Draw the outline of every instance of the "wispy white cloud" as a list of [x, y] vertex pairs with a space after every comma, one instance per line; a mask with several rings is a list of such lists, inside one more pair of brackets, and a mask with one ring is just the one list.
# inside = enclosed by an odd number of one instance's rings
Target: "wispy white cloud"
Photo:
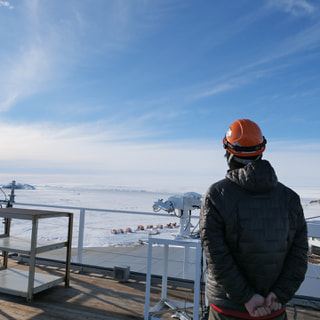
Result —
[[38, 11], [38, 1], [33, 0], [24, 3], [25, 7], [20, 23], [17, 28], [21, 27], [21, 34], [12, 40], [14, 50], [4, 52], [1, 62], [1, 68], [0, 81], [2, 85], [0, 88], [0, 111], [6, 111], [18, 102], [30, 96], [40, 92], [46, 88], [47, 81], [51, 78], [55, 71], [55, 53], [53, 40], [52, 35], [46, 32], [47, 30], [42, 31], [47, 35], [42, 34], [38, 23], [41, 15]]
[[318, 161], [320, 154], [320, 143], [316, 140], [308, 142], [301, 140], [297, 140], [295, 141], [269, 141], [265, 155], [273, 164], [277, 172], [279, 180], [292, 186], [320, 186], [320, 175], [317, 169], [318, 167]]
[[[0, 128], [0, 144], [5, 146], [0, 160], [1, 172], [9, 179], [12, 172], [12, 180], [19, 176], [28, 175], [31, 182], [39, 179], [39, 175], [43, 175], [41, 183], [47, 183], [46, 179], [52, 174], [57, 175], [62, 179], [62, 175], [68, 172], [68, 181], [86, 179], [90, 176], [95, 176], [95, 181], [115, 184], [120, 183], [167, 188], [171, 186], [204, 192], [210, 184], [224, 177], [227, 168], [221, 141], [173, 140], [168, 143], [160, 142], [145, 143], [129, 140], [120, 142], [111, 138], [118, 134], [106, 129], [103, 134], [95, 123], [90, 126], [78, 126], [65, 128], [61, 127], [57, 128], [51, 124], [20, 126], [1, 123]], [[304, 141], [296, 141], [289, 143], [285, 141], [269, 141], [264, 157], [272, 162], [281, 181], [292, 186], [314, 186], [319, 185], [320, 177], [317, 170], [320, 151], [320, 145], [317, 141], [306, 145]], [[300, 170], [303, 164], [304, 169]]]
[[5, 1], [0, 0], [0, 7], [7, 7], [9, 9], [14, 9], [14, 5], [13, 7], [10, 3], [11, 2]]
[[253, 82], [264, 77], [270, 76], [276, 72], [279, 67], [277, 66], [273, 66], [268, 68], [259, 63], [254, 63], [246, 66], [241, 66], [236, 70], [232, 72], [223, 75], [219, 78], [215, 79], [210, 83], [204, 84], [194, 89], [195, 94], [193, 94], [192, 98], [197, 99], [212, 96], [240, 88]]
[[[316, 55], [320, 45], [320, 23], [317, 22], [309, 27], [286, 38], [282, 42], [265, 52], [263, 56], [252, 57], [252, 62], [241, 66], [234, 71], [223, 75], [219, 78], [212, 81], [215, 84], [204, 84], [202, 89], [198, 93], [194, 95], [196, 98], [200, 98], [218, 94], [238, 88], [253, 82], [260, 78], [269, 77], [279, 72], [283, 69], [294, 67], [301, 62], [305, 62], [308, 58], [313, 59], [315, 56], [309, 53], [314, 51]], [[286, 60], [282, 58], [291, 58]], [[308, 55], [305, 54], [307, 51]]]
[[43, 87], [50, 71], [50, 58], [41, 45], [38, 46], [34, 44], [32, 47], [20, 49], [22, 50], [12, 57], [9, 62], [4, 68], [0, 76], [1, 83], [3, 83], [0, 89], [0, 111], [5, 111], [21, 99], [33, 94]]
[[310, 1], [304, 0], [269, 0], [268, 3], [268, 7], [273, 8], [275, 8], [295, 16], [310, 15], [314, 13], [317, 9], [315, 6], [310, 3]]
[[[61, 16], [57, 12], [55, 5], [48, 6], [37, 0], [23, 1], [24, 8], [20, 23], [21, 27], [20, 38], [16, 40], [17, 44], [15, 51], [3, 53], [1, 67], [0, 82], [6, 84], [0, 88], [0, 111], [8, 110], [16, 103], [30, 96], [38, 93], [55, 85], [55, 80], [59, 84], [65, 80], [64, 75], [73, 73], [76, 63], [87, 63], [88, 56], [103, 55], [105, 65], [108, 65], [108, 57], [119, 51], [133, 50], [133, 42], [140, 37], [144, 37], [156, 23], [147, 19], [147, 12], [151, 5], [143, 1], [139, 1], [138, 5], [125, 1], [112, 1], [103, 3], [101, 9], [105, 13], [97, 12], [95, 21], [86, 8], [86, 4], [80, 5], [75, 1], [66, 4]], [[0, 1], [1, 6], [10, 6], [9, 1]], [[159, 16], [162, 10], [156, 10]], [[49, 85], [46, 81], [51, 81]]]
[[227, 91], [231, 90], [239, 86], [238, 84], [232, 83], [234, 84], [228, 83], [221, 83], [216, 86], [215, 86], [207, 91], [199, 94], [198, 97], [205, 97], [210, 96], [221, 93]]
[[[199, 86], [193, 90], [192, 98], [201, 98], [215, 95], [240, 88], [253, 82], [260, 78], [269, 77], [277, 73], [282, 69], [290, 68], [292, 66], [296, 66], [299, 62], [304, 61], [309, 58], [315, 58], [309, 53], [318, 49], [320, 45], [320, 24], [317, 19], [312, 23], [311, 19], [311, 24], [297, 32], [291, 34], [271, 47], [269, 46], [260, 51], [260, 53], [251, 56], [251, 63], [247, 58], [245, 63], [239, 60], [239, 67], [233, 71], [217, 77], [210, 82]], [[223, 42], [228, 38], [233, 37], [240, 32], [244, 32], [249, 28], [254, 28], [257, 22], [266, 18], [270, 13], [271, 9], [281, 10], [296, 16], [306, 15], [310, 15], [319, 11], [319, 7], [306, 0], [268, 0], [267, 5], [259, 8], [242, 16], [232, 23], [232, 27], [227, 28], [223, 33]], [[318, 55], [317, 50], [314, 54]], [[291, 58], [286, 60], [282, 58]], [[309, 55], [305, 55], [306, 51]], [[300, 53], [301, 57], [297, 57]]]
[[[118, 142], [109, 138], [118, 134], [105, 131], [104, 136], [99, 129], [95, 132], [95, 123], [89, 132], [88, 126], [70, 127], [66, 129], [53, 127], [48, 124], [23, 126], [10, 125], [2, 123], [0, 127], [0, 144], [7, 145], [6, 150], [0, 160], [3, 173], [29, 174], [29, 176], [43, 174], [45, 178], [53, 172], [62, 174], [67, 172], [82, 176], [95, 175], [108, 181], [108, 177], [112, 176], [114, 182], [122, 180], [127, 176], [127, 184], [130, 179], [135, 179], [136, 183], [147, 184], [158, 184], [165, 177], [170, 180], [174, 180], [182, 186], [188, 179], [191, 184], [204, 179], [206, 187], [214, 175], [213, 171], [220, 167], [220, 173], [225, 171], [225, 165], [222, 148], [215, 148], [213, 143], [194, 141], [172, 141], [168, 143], [159, 142], [145, 143], [130, 141]], [[221, 173], [215, 178], [221, 178]]]

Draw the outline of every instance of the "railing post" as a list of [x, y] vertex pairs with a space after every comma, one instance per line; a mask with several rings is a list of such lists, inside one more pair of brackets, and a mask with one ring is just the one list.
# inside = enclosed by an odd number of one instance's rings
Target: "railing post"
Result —
[[185, 246], [184, 249], [184, 255], [183, 272], [183, 279], [186, 279], [189, 275], [189, 260], [190, 252], [190, 248], [189, 246]]
[[82, 208], [80, 210], [79, 224], [78, 241], [78, 246], [77, 257], [78, 263], [82, 263], [83, 244], [84, 240], [84, 235], [85, 217], [85, 210], [86, 209]]

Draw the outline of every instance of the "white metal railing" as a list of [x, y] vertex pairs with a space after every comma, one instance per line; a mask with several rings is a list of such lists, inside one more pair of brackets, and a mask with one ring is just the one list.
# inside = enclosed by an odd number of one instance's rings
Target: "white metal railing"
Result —
[[[123, 210], [109, 209], [101, 209], [81, 207], [66, 206], [56, 205], [48, 205], [42, 204], [26, 203], [14, 202], [14, 206], [27, 206], [34, 207], [51, 208], [71, 210], [77, 210], [80, 214], [79, 219], [78, 236], [77, 259], [77, 263], [82, 263], [82, 258], [84, 239], [85, 221], [86, 211], [91, 211], [109, 213], [132, 214], [157, 216], [168, 217], [167, 213], [150, 212], [132, 211]], [[192, 218], [199, 218], [199, 216], [194, 216], [193, 214]]]
[[[51, 208], [71, 210], [77, 210], [80, 214], [79, 219], [78, 236], [77, 259], [77, 263], [82, 263], [82, 257], [84, 245], [84, 239], [85, 223], [86, 211], [91, 211], [108, 213], [112, 213], [141, 215], [160, 216], [164, 217], [168, 217], [168, 213], [149, 212], [135, 211], [122, 210], [110, 209], [102, 209], [83, 207], [66, 206], [58, 205], [50, 205], [42, 204], [26, 203], [14, 202], [14, 206], [25, 206], [34, 207]], [[313, 220], [320, 218], [320, 216], [314, 216], [306, 219], [308, 227], [308, 233], [309, 237], [320, 239], [320, 225], [319, 220]], [[192, 215], [191, 219], [199, 219], [199, 216], [195, 215]]]

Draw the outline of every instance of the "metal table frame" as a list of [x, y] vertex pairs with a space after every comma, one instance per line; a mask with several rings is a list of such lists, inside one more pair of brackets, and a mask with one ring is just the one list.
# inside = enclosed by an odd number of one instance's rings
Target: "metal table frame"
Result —
[[[34, 294], [65, 281], [65, 286], [69, 288], [70, 277], [71, 255], [72, 230], [73, 226], [73, 213], [29, 209], [9, 208], [0, 208], [0, 217], [5, 218], [5, 222], [4, 233], [0, 235], [0, 249], [3, 253], [3, 263], [0, 272], [0, 292], [26, 297], [27, 301], [32, 301]], [[40, 253], [61, 248], [67, 247], [66, 260], [65, 277], [60, 277], [36, 273], [35, 271], [36, 255]], [[58, 217], [68, 217], [68, 228], [67, 241], [51, 243], [47, 242], [40, 243], [37, 238], [38, 234], [38, 223], [40, 219], [55, 218]], [[32, 221], [31, 239], [29, 243], [26, 240], [10, 236], [11, 219], [20, 219]], [[24, 253], [30, 255], [29, 264], [29, 268], [28, 272], [8, 268], [8, 252]]]
[[[181, 246], [185, 248], [184, 272], [187, 272], [189, 260], [189, 248], [193, 246], [196, 250], [196, 256], [194, 280], [194, 289], [193, 312], [193, 320], [199, 320], [200, 287], [201, 275], [201, 252], [202, 252], [200, 240], [186, 239], [181, 240], [173, 239], [165, 239], [149, 237], [148, 244], [148, 259], [147, 266], [146, 287], [144, 320], [155, 319], [160, 319], [158, 318], [152, 317], [152, 313], [159, 311], [166, 306], [174, 310], [181, 308], [181, 306], [185, 306], [185, 304], [177, 301], [168, 300], [167, 297], [168, 264], [169, 246]], [[162, 287], [161, 299], [150, 311], [150, 298], [151, 278], [152, 256], [152, 248], [153, 244], [164, 244], [164, 259], [163, 264]], [[191, 319], [186, 314], [180, 315], [185, 319]]]

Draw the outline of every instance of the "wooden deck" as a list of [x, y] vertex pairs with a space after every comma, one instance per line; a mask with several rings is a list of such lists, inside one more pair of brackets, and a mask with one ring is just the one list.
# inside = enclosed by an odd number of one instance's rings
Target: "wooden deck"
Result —
[[[113, 272], [110, 270], [87, 270], [87, 273], [83, 273], [85, 269], [73, 266], [71, 274], [71, 285], [68, 289], [62, 284], [53, 287], [41, 293], [36, 294], [32, 302], [27, 302], [25, 298], [8, 295], [0, 293], [0, 319], [13, 320], [11, 319], [28, 320], [50, 320], [55, 319], [76, 320], [90, 319], [88, 320], [102, 319], [106, 320], [143, 319], [144, 314], [145, 296], [145, 282], [143, 276], [131, 275], [128, 281], [123, 283], [113, 280]], [[172, 281], [168, 284], [168, 299], [177, 300], [184, 302], [192, 302], [193, 298], [192, 289], [190, 283], [185, 285], [182, 283]], [[288, 312], [289, 320], [311, 320], [320, 319], [320, 310], [309, 309], [288, 305]], [[52, 265], [37, 263], [37, 271], [57, 275], [63, 274], [63, 269], [58, 265]], [[155, 279], [152, 285], [150, 306], [154, 306], [160, 299], [161, 295], [161, 285], [159, 280]], [[22, 269], [27, 269], [26, 265], [21, 264], [16, 260], [9, 259], [10, 267]], [[159, 318], [166, 319], [172, 319], [171, 315], [175, 312], [171, 310], [167, 310], [162, 315], [158, 315]], [[192, 310], [185, 310], [192, 319]]]

